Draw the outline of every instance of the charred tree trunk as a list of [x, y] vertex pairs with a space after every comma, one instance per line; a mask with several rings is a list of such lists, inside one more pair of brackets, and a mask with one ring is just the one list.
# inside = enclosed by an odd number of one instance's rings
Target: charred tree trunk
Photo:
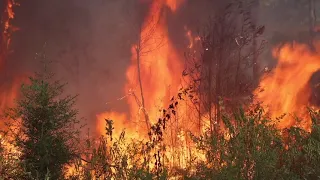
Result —
[[[195, 85], [199, 88], [199, 97], [201, 102], [196, 106], [199, 107], [199, 129], [201, 126], [201, 115], [205, 114], [210, 124], [209, 127], [212, 133], [221, 133], [218, 129], [225, 127], [221, 120], [222, 112], [229, 111], [237, 105], [234, 104], [245, 103], [248, 101], [247, 96], [251, 93], [252, 84], [251, 75], [247, 75], [248, 70], [246, 66], [242, 65], [244, 60], [252, 58], [254, 51], [254, 62], [255, 64], [253, 68], [254, 78], [258, 79], [259, 75], [258, 56], [262, 46], [263, 41], [259, 44], [256, 38], [263, 33], [264, 27], [259, 27], [253, 26], [251, 13], [252, 4], [242, 3], [242, 0], [239, 4], [231, 3], [222, 11], [216, 14], [213, 18], [209, 18], [209, 22], [204, 28], [204, 32], [200, 36], [202, 53], [201, 58], [203, 68], [203, 72], [200, 72], [200, 83]], [[193, 74], [193, 68], [189, 72]], [[251, 65], [249, 71], [252, 72]], [[191, 82], [194, 83], [194, 77]], [[199, 73], [198, 69], [195, 70]]]
[[224, 30], [225, 22], [224, 16], [221, 21], [220, 31], [218, 34], [222, 35], [218, 37], [219, 39], [219, 46], [217, 49], [216, 72], [216, 85], [215, 83], [216, 89], [216, 98], [215, 105], [216, 109], [215, 114], [216, 112], [215, 126], [215, 130], [216, 134], [218, 132], [221, 118], [221, 103], [220, 105], [222, 94], [221, 89], [222, 65], [222, 58], [223, 60], [225, 38], [227, 38], [224, 33], [225, 29]]
[[212, 110], [212, 88], [213, 90], [212, 85], [213, 70], [212, 65], [213, 67], [212, 63], [213, 59], [211, 58], [209, 58], [208, 71], [208, 97], [207, 102], [208, 100], [208, 105], [210, 124], [210, 130], [212, 134], [214, 130], [214, 117], [211, 115], [213, 115]]
[[[203, 107], [205, 112], [208, 113], [209, 117], [209, 123], [210, 133], [214, 133], [215, 129], [215, 122], [216, 118], [215, 113], [215, 106], [212, 105], [215, 103], [215, 85], [213, 81], [216, 75], [216, 70], [214, 61], [215, 61], [214, 55], [215, 53], [214, 47], [213, 49], [210, 45], [210, 44], [213, 40], [214, 36], [208, 35], [205, 39], [202, 46], [204, 50], [202, 58], [203, 60], [204, 72], [201, 76], [201, 85], [204, 87], [200, 87], [200, 92], [198, 93], [202, 94], [203, 92], [203, 99], [201, 99], [203, 102]], [[201, 111], [201, 109], [198, 110]]]
[[[253, 78], [254, 86], [257, 86], [259, 79], [258, 81], [259, 73], [258, 59], [257, 56], [257, 41], [255, 35], [252, 36], [254, 36], [253, 39], [252, 49], [253, 53], [253, 62], [252, 60], [253, 66], [252, 64], [253, 68]], [[253, 26], [253, 29], [256, 29], [256, 26]]]
[[6, 28], [6, 24], [8, 17], [8, 13], [6, 11], [7, 3], [9, 3], [5, 0], [0, 4], [1, 21], [0, 28], [0, 62], [0, 71], [5, 65], [6, 59], [7, 45]]
[[219, 58], [217, 65], [216, 83], [216, 96], [215, 107], [216, 105], [215, 111], [216, 115], [214, 125], [215, 129], [214, 129], [216, 133], [218, 132], [220, 123], [221, 115], [221, 107], [220, 101], [221, 103], [221, 62]]
[[240, 71], [242, 56], [241, 58], [242, 47], [240, 44], [239, 46], [237, 54], [238, 53], [237, 65], [236, 69], [235, 82], [235, 91], [236, 93], [240, 93], [241, 88], [240, 75]]
[[[151, 37], [153, 33], [154, 32], [148, 32], [149, 35], [145, 37], [142, 37], [141, 35], [144, 30], [145, 32], [144, 23], [142, 20], [138, 25], [137, 28], [139, 36], [138, 38], [139, 38], [138, 42], [135, 48], [136, 57], [137, 65], [138, 84], [140, 92], [140, 96], [139, 98], [134, 94], [135, 97], [138, 105], [141, 109], [143, 114], [147, 130], [148, 131], [152, 130], [151, 129], [151, 124], [147, 110], [146, 110], [144, 93], [143, 88], [141, 73], [141, 57], [148, 52], [144, 52], [145, 46], [148, 46], [148, 44], [146, 43]], [[138, 15], [139, 19], [139, 20], [144, 19], [144, 15], [140, 10]], [[152, 21], [147, 23], [151, 23], [156, 26], [158, 23], [159, 22], [154, 22]], [[150, 135], [149, 138], [151, 138]]]
[[[240, 73], [241, 61], [242, 43], [240, 40], [236, 39], [236, 40], [238, 47], [238, 53], [237, 51], [238, 56], [236, 69], [235, 80], [235, 89], [236, 93], [239, 93], [240, 91]], [[241, 27], [240, 38], [242, 38], [243, 34], [243, 26]]]
[[[202, 105], [199, 101], [198, 106], [198, 121], [199, 135], [203, 134], [202, 133], [202, 113], [201, 109], [203, 107], [200, 105]], [[202, 80], [200, 80], [199, 85], [198, 93], [199, 95], [199, 100], [203, 99], [202, 98], [202, 94], [201, 90], [202, 84]], [[201, 78], [203, 75], [203, 66], [201, 66], [200, 77]]]
[[316, 19], [315, 6], [315, 0], [309, 0], [309, 30], [310, 36], [309, 43], [312, 48], [313, 46], [313, 42], [315, 34]]
[[254, 87], [255, 86], [257, 86], [259, 82], [259, 68], [257, 44], [257, 17], [258, 15], [257, 10], [259, 7], [259, 0], [254, 0], [253, 3], [251, 14], [252, 26], [251, 24], [252, 30], [252, 49], [253, 55], [252, 60], [253, 78]]
[[142, 109], [144, 116], [147, 129], [149, 131], [151, 127], [151, 125], [148, 114], [145, 108], [145, 103], [143, 91], [143, 87], [141, 77], [141, 61], [140, 63], [141, 57], [141, 43], [140, 40], [136, 48], [136, 56], [137, 62], [138, 78], [139, 86], [140, 90], [141, 102]]

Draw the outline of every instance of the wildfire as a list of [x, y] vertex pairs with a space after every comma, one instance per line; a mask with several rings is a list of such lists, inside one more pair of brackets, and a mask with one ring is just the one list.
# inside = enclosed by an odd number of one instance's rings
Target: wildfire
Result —
[[166, 0], [165, 4], [173, 11], [176, 11], [185, 0]]
[[184, 28], [186, 32], [186, 36], [189, 42], [188, 49], [193, 49], [196, 42], [200, 41], [200, 38], [198, 37], [193, 37], [191, 30], [190, 30], [185, 26]]
[[[168, 107], [171, 97], [177, 94], [182, 84], [181, 80], [181, 76], [183, 69], [183, 61], [173, 45], [168, 34], [168, 30], [166, 16], [166, 10], [176, 11], [183, 2], [183, 0], [154, 0], [151, 5], [148, 13], [141, 28], [140, 40], [136, 44], [132, 46], [132, 54], [131, 63], [126, 72], [127, 82], [124, 88], [125, 93], [129, 95], [126, 100], [129, 106], [130, 113], [129, 116], [125, 114], [114, 112], [106, 112], [97, 116], [99, 122], [103, 122], [106, 117], [115, 120], [115, 126], [119, 127], [115, 129], [121, 129], [125, 128], [129, 133], [125, 133], [131, 137], [135, 137], [146, 138], [148, 133], [145, 121], [147, 120], [144, 113], [146, 113], [151, 123], [155, 123], [161, 115], [159, 109]], [[171, 163], [175, 158], [180, 165], [186, 165], [185, 160], [180, 159], [187, 155], [188, 149], [185, 138], [186, 132], [182, 128], [187, 127], [186, 123], [187, 118], [180, 117], [176, 122], [168, 122], [170, 130], [167, 135], [170, 142], [166, 142], [169, 146], [167, 155]], [[185, 105], [180, 104], [180, 114], [186, 116], [188, 109]], [[180, 157], [175, 156], [176, 151], [180, 151]], [[181, 147], [176, 147], [177, 141], [180, 141]], [[103, 129], [99, 128], [99, 133], [104, 132]], [[191, 31], [186, 35], [191, 38]]]
[[[167, 106], [171, 95], [177, 92], [180, 84], [180, 77], [182, 70], [182, 65], [179, 56], [171, 42], [168, 36], [168, 32], [166, 20], [166, 14], [164, 11], [164, 7], [169, 7], [174, 13], [183, 1], [179, 0], [154, 0], [151, 5], [149, 12], [141, 28], [140, 40], [137, 44], [133, 45], [131, 63], [126, 72], [127, 82], [124, 89], [126, 94], [132, 95], [126, 99], [130, 110], [129, 122], [125, 122], [126, 115], [114, 112], [108, 113], [110, 118], [123, 122], [119, 124], [134, 124], [135, 128], [142, 134], [148, 135], [144, 125], [143, 110], [147, 114], [152, 124], [157, 120], [160, 114], [159, 109]], [[140, 81], [143, 90], [141, 94], [140, 85]], [[140, 73], [140, 80], [139, 79], [139, 73]]]
[[[11, 40], [11, 34], [18, 29], [11, 24], [11, 20], [14, 19], [15, 15], [13, 8], [15, 6], [19, 6], [19, 4], [13, 0], [6, 0], [4, 4], [5, 4], [5, 8], [3, 12], [2, 13], [1, 23], [2, 31], [0, 35], [1, 46], [0, 47], [0, 74], [3, 75], [1, 70], [2, 70], [4, 62], [6, 61], [8, 57], [9, 47]], [[6, 106], [10, 105], [9, 106], [13, 105], [13, 101], [17, 96], [17, 91], [19, 87], [19, 85], [18, 85], [22, 79], [19, 77], [20, 78], [15, 78], [13, 83], [8, 86], [8, 84], [4, 83], [1, 84], [0, 101], [0, 110], [3, 110]], [[0, 127], [2, 127], [2, 119], [0, 122]]]
[[[131, 51], [132, 55], [131, 59], [131, 63], [126, 72], [126, 76], [127, 80], [124, 89], [126, 95], [126, 100], [129, 106], [130, 113], [106, 112], [97, 115], [98, 123], [97, 131], [101, 134], [105, 134], [105, 119], [110, 119], [114, 120], [114, 125], [117, 135], [117, 130], [125, 129], [128, 136], [140, 139], [146, 137], [148, 128], [144, 122], [150, 119], [150, 123], [155, 123], [157, 119], [162, 115], [158, 110], [168, 106], [170, 102], [170, 98], [177, 93], [183, 83], [180, 79], [183, 71], [183, 62], [181, 57], [171, 42], [168, 32], [166, 17], [166, 10], [176, 11], [183, 2], [183, 0], [153, 0], [148, 13], [143, 24], [140, 28], [140, 38], [137, 44], [133, 45]], [[297, 125], [296, 119], [289, 115], [295, 114], [305, 120], [301, 125], [307, 129], [310, 125], [310, 120], [307, 116], [307, 107], [311, 93], [309, 86], [309, 81], [312, 75], [320, 69], [320, 54], [310, 51], [306, 45], [295, 44], [292, 46], [288, 44], [273, 51], [273, 55], [278, 61], [276, 68], [262, 77], [259, 88], [253, 92], [257, 100], [262, 102], [273, 119], [280, 117], [284, 113], [290, 113], [280, 120], [279, 127], [282, 128]], [[169, 126], [166, 135], [166, 142], [167, 148], [166, 155], [170, 162], [171, 167], [178, 164], [180, 168], [186, 166], [186, 159], [191, 158], [191, 154], [196, 154], [201, 160], [205, 159], [204, 154], [192, 147], [192, 143], [188, 143], [187, 131], [194, 130], [192, 123], [193, 119], [192, 115], [192, 109], [186, 104], [180, 103], [178, 113], [179, 117], [172, 122], [168, 122]], [[189, 42], [188, 49], [193, 49], [195, 45], [200, 39], [199, 37], [193, 37], [192, 32], [185, 27], [186, 34], [186, 38]], [[200, 122], [196, 126], [201, 131], [205, 131], [204, 129], [208, 128], [209, 118], [205, 118], [205, 112]], [[316, 44], [316, 48], [320, 50], [320, 44]], [[228, 139], [228, 133], [225, 138]], [[147, 115], [148, 119], [144, 117]]]
[[[0, 23], [2, 31], [0, 34], [0, 75], [3, 76], [2, 70], [4, 62], [7, 60], [8, 56], [12, 33], [18, 29], [11, 24], [11, 20], [14, 19], [15, 15], [13, 8], [15, 6], [19, 6], [19, 4], [13, 0], [7, 0], [3, 3], [5, 4], [5, 8], [2, 14], [1, 23]], [[14, 101], [17, 97], [17, 93], [20, 86], [21, 81], [24, 80], [24, 77], [16, 77], [10, 84], [3, 82], [0, 87], [1, 91], [0, 92], [0, 111], [2, 112], [8, 106], [13, 107]], [[18, 158], [20, 153], [15, 146], [11, 144], [7, 141], [0, 135], [0, 143], [4, 148], [5, 153], [13, 154], [14, 158]], [[3, 124], [6, 119], [0, 118], [0, 128], [3, 128]]]
[[[132, 45], [131, 54], [132, 52], [131, 63], [126, 72], [126, 83], [123, 90], [127, 94], [126, 98], [129, 108], [130, 114], [111, 111], [103, 112], [97, 115], [97, 130], [99, 134], [104, 135], [106, 131], [105, 127], [107, 119], [113, 120], [114, 136], [119, 136], [122, 130], [125, 130], [126, 136], [135, 139], [141, 139], [146, 138], [149, 129], [145, 125], [145, 121], [150, 120], [150, 123], [155, 123], [161, 115], [159, 109], [168, 107], [170, 98], [176, 94], [183, 83], [181, 77], [183, 70], [183, 62], [182, 58], [173, 45], [169, 36], [167, 24], [167, 15], [166, 11], [176, 12], [181, 5], [183, 4], [184, 0], [153, 0], [148, 13], [140, 29], [140, 38], [138, 42]], [[310, 126], [311, 122], [308, 116], [306, 105], [309, 105], [309, 101], [311, 94], [311, 90], [309, 86], [309, 81], [312, 75], [320, 69], [320, 43], [314, 45], [318, 51], [312, 51], [305, 45], [295, 43], [292, 45], [288, 44], [273, 51], [273, 55], [278, 61], [277, 66], [269, 73], [263, 76], [259, 88], [254, 91], [257, 100], [262, 102], [273, 119], [280, 117], [284, 113], [288, 113], [279, 121], [279, 128], [283, 128], [299, 124], [292, 115], [296, 115], [304, 120], [301, 125], [307, 130]], [[191, 142], [188, 142], [187, 131], [194, 128], [192, 124], [193, 119], [192, 112], [188, 104], [179, 104], [178, 118], [172, 122], [168, 122], [169, 126], [167, 132], [165, 142], [167, 146], [166, 156], [169, 160], [171, 166], [186, 167], [187, 160], [195, 156], [202, 160], [206, 159], [204, 154], [196, 150]], [[3, 32], [1, 32], [1, 49], [0, 64], [7, 58], [7, 54], [11, 39], [11, 33], [17, 29], [12, 26], [10, 22], [15, 16], [13, 9], [14, 5], [19, 5], [13, 0], [6, 0], [6, 8], [3, 14], [1, 21]], [[17, 96], [18, 85], [21, 79], [11, 87], [0, 91], [0, 110], [4, 109], [5, 106], [10, 105]], [[189, 42], [188, 48], [193, 49], [196, 42], [200, 40], [199, 37], [193, 37], [192, 32], [185, 27], [186, 33], [186, 37]], [[202, 124], [199, 129], [203, 131], [207, 127], [208, 119], [203, 114], [203, 119], [200, 120]], [[2, 139], [0, 134], [0, 143], [5, 144], [9, 144]], [[147, 114], [148, 119], [144, 118]]]
[[320, 69], [320, 54], [318, 53], [320, 49], [320, 43], [315, 44], [317, 51], [313, 52], [305, 45], [295, 43], [293, 44], [287, 44], [282, 47], [274, 49], [273, 56], [278, 59], [278, 63], [276, 67], [270, 74], [266, 74], [262, 79], [260, 83], [260, 89], [255, 90], [254, 94], [256, 95], [257, 99], [267, 106], [267, 110], [274, 119], [283, 115], [283, 113], [289, 113], [280, 120], [279, 125], [280, 129], [294, 125], [298, 125], [293, 115], [303, 118], [302, 127], [309, 129], [311, 122], [307, 112], [306, 106], [309, 105], [309, 99], [311, 94], [311, 90], [309, 86], [309, 81], [312, 75]]
[[3, 26], [3, 31], [1, 36], [2, 36], [1, 38], [7, 49], [9, 47], [11, 39], [11, 33], [17, 30], [17, 28], [13, 26], [10, 22], [15, 16], [15, 12], [14, 14], [13, 7], [15, 6], [19, 6], [19, 4], [13, 0], [6, 0], [6, 7], [4, 12], [3, 13], [1, 21], [1, 25]]
[[[101, 114], [99, 114], [97, 115], [98, 123], [97, 127], [97, 131], [101, 133], [101, 134], [105, 134], [106, 132], [106, 124], [105, 120], [107, 119], [109, 120], [113, 120], [113, 126], [115, 130], [121, 130], [119, 131], [115, 131], [115, 134], [113, 134], [114, 136], [119, 137], [119, 134], [120, 136], [122, 130], [125, 130], [126, 134], [130, 134], [130, 138], [140, 138], [139, 135], [138, 131], [135, 131], [135, 127], [133, 127], [133, 124], [129, 122], [126, 114], [114, 112], [105, 112]], [[117, 119], [112, 119], [115, 118]]]

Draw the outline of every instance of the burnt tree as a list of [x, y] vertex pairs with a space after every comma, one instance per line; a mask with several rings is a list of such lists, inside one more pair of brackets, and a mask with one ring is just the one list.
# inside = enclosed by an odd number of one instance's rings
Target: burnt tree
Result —
[[[207, 114], [210, 124], [210, 131], [218, 134], [221, 124], [222, 112], [230, 110], [249, 100], [251, 90], [255, 87], [254, 83], [250, 77], [251, 75], [249, 69], [254, 68], [251, 58], [253, 55], [257, 58], [262, 49], [264, 43], [257, 43], [255, 49], [252, 49], [252, 44], [256, 37], [263, 34], [264, 26], [252, 28], [252, 22], [250, 14], [251, 4], [247, 4], [237, 1], [230, 4], [221, 12], [213, 16], [204, 27], [200, 36], [200, 52], [198, 56], [187, 54], [188, 67], [184, 75], [191, 77], [191, 85], [195, 90], [199, 98], [199, 100], [194, 107], [198, 113], [199, 119], [198, 125], [201, 126], [201, 117]], [[251, 36], [254, 32], [255, 36]]]

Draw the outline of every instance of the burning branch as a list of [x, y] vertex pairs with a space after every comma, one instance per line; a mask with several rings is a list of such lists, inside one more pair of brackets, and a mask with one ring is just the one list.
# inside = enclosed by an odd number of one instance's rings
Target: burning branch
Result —
[[[131, 95], [135, 98], [136, 102], [139, 107], [139, 115], [142, 109], [143, 114], [144, 113], [146, 125], [148, 129], [149, 130], [151, 126], [151, 124], [148, 113], [147, 112], [143, 103], [144, 102], [141, 102], [132, 89], [131, 91], [130, 89], [129, 94], [130, 95]], [[142, 96], [143, 98], [143, 93]]]
[[159, 49], [164, 43], [164, 35], [161, 33], [159, 33], [159, 28], [161, 28], [160, 24], [162, 19], [161, 14], [164, 3], [159, 1], [154, 1], [151, 7], [149, 14], [143, 22], [138, 25], [138, 32], [140, 36], [137, 44], [133, 46], [134, 61], [136, 61], [137, 73], [138, 77], [137, 78], [138, 84], [140, 91], [140, 98], [132, 91], [130, 92], [134, 97], [139, 107], [139, 111], [143, 112], [146, 124], [147, 130], [149, 131], [151, 127], [151, 124], [149, 116], [146, 110], [145, 96], [144, 91], [142, 76], [142, 68], [141, 66], [144, 60], [144, 62], [151, 59], [142, 58], [145, 56], [154, 51]]
[[0, 38], [1, 45], [0, 50], [0, 62], [6, 59], [7, 54], [9, 49], [9, 47], [11, 40], [11, 36], [12, 32], [16, 31], [19, 28], [14, 27], [11, 23], [11, 20], [14, 18], [15, 14], [13, 10], [14, 5], [15, 6], [19, 6], [19, 4], [13, 0], [4, 0], [3, 3], [3, 7], [5, 7], [2, 14], [0, 30], [1, 33]]

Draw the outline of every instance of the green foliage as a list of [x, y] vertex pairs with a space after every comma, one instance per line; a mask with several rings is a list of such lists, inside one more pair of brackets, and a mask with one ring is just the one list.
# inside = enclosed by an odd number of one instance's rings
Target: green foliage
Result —
[[241, 109], [239, 112], [234, 113], [232, 122], [226, 115], [223, 119], [225, 125], [225, 129], [223, 133], [208, 135], [198, 138], [194, 138], [200, 149], [206, 152], [207, 156], [207, 161], [199, 165], [195, 174], [190, 177], [201, 177], [205, 179], [273, 179], [276, 173], [277, 155], [281, 148], [281, 140], [279, 135], [273, 126], [268, 125], [268, 120], [262, 118], [261, 115], [262, 111], [259, 110], [247, 116]]
[[9, 141], [5, 133], [4, 135], [6, 136], [0, 136], [0, 180], [10, 179], [24, 176], [26, 174], [23, 168], [23, 167], [20, 166], [20, 160], [17, 158], [16, 153], [12, 148], [11, 150], [10, 144], [6, 143]]
[[[259, 106], [248, 113], [241, 109], [222, 116], [222, 121], [217, 131], [210, 130], [199, 136], [191, 134], [191, 138], [197, 146], [198, 150], [206, 155], [206, 159], [202, 161], [196, 157], [189, 162], [187, 168], [169, 167], [166, 163], [164, 140], [168, 122], [176, 116], [181, 101], [188, 100], [194, 102], [193, 87], [181, 89], [177, 96], [172, 98], [168, 108], [161, 110], [162, 116], [151, 128], [149, 134], [149, 141], [142, 141], [135, 139], [128, 139], [124, 130], [118, 137], [114, 136], [113, 121], [106, 119], [105, 135], [96, 140], [89, 137], [84, 141], [80, 143], [78, 137], [78, 127], [77, 112], [73, 107], [75, 100], [75, 96], [61, 97], [64, 85], [56, 81], [52, 83], [52, 76], [45, 67], [45, 72], [30, 78], [30, 83], [22, 86], [21, 91], [21, 96], [15, 108], [10, 108], [6, 115], [13, 120], [8, 125], [9, 132], [0, 138], [0, 179], [65, 179], [76, 180], [81, 179], [85, 180], [98, 179], [131, 179], [135, 180], [166, 179], [181, 177], [185, 179], [218, 179], [226, 180], [237, 179], [241, 180], [262, 179], [320, 179], [320, 170], [318, 163], [320, 159], [320, 112], [309, 109], [312, 122], [310, 133], [298, 127], [281, 130], [277, 129], [271, 120], [263, 116], [263, 109]], [[73, 164], [73, 173], [66, 175], [64, 167], [69, 164]], [[15, 146], [21, 155], [11, 150], [10, 146]]]
[[318, 179], [320, 176], [320, 170], [317, 164], [320, 160], [319, 121], [319, 112], [310, 111], [313, 120], [312, 131], [309, 133], [298, 127], [292, 127], [283, 131], [277, 130], [270, 121], [262, 117], [262, 111], [260, 108], [253, 112], [246, 114], [241, 110], [234, 114], [233, 118], [223, 117], [225, 128], [224, 133], [214, 134], [208, 134], [198, 137], [194, 137], [195, 142], [198, 144], [198, 148], [205, 152], [207, 156], [207, 161], [196, 165], [196, 172], [186, 175], [185, 179]]
[[[61, 94], [61, 86], [50, 82], [42, 77], [31, 78], [31, 84], [22, 88], [22, 97], [15, 108], [10, 110], [10, 117], [21, 117], [19, 124], [19, 131], [14, 131], [16, 126], [10, 126], [15, 144], [22, 152], [20, 160], [13, 156], [5, 153], [4, 143], [0, 144], [0, 179], [7, 179], [13, 177], [17, 179], [82, 179], [86, 180], [97, 179], [167, 179], [179, 176], [185, 179], [300, 179], [319, 179], [320, 171], [318, 164], [320, 157], [320, 141], [319, 112], [309, 110], [312, 118], [312, 127], [310, 133], [298, 127], [293, 127], [283, 130], [277, 129], [270, 119], [263, 117], [263, 110], [259, 107], [249, 112], [240, 109], [232, 114], [225, 114], [222, 119], [222, 126], [220, 132], [208, 132], [200, 136], [190, 135], [199, 151], [206, 153], [206, 161], [191, 161], [188, 167], [183, 170], [170, 169], [164, 162], [166, 150], [162, 144], [167, 121], [174, 116], [181, 100], [188, 99], [188, 89], [180, 92], [166, 110], [162, 110], [163, 116], [153, 125], [149, 134], [150, 138], [148, 142], [126, 138], [124, 130], [117, 138], [114, 134], [113, 120], [106, 120], [106, 134], [97, 140], [87, 138], [81, 145], [85, 147], [75, 150], [80, 147], [75, 144], [76, 133], [73, 126], [76, 122], [76, 111], [72, 110], [72, 105], [75, 97], [70, 97], [60, 100], [56, 97]], [[63, 178], [63, 167], [74, 159], [74, 172]], [[78, 151], [82, 153], [77, 155]]]
[[[124, 132], [118, 138], [112, 139], [113, 123], [111, 120], [106, 120], [106, 136], [100, 139], [98, 147], [94, 147], [90, 148], [91, 156], [85, 165], [88, 171], [75, 179], [167, 179], [179, 176], [185, 179], [294, 179], [319, 179], [319, 168], [317, 164], [319, 160], [320, 147], [319, 138], [319, 112], [310, 110], [310, 114], [312, 118], [312, 131], [308, 132], [298, 127], [282, 130], [277, 129], [270, 119], [264, 117], [263, 109], [258, 106], [252, 111], [246, 112], [241, 109], [231, 115], [226, 113], [223, 117], [223, 126], [220, 132], [212, 134], [210, 130], [203, 135], [198, 137], [191, 134], [192, 138], [197, 145], [198, 149], [206, 154], [206, 161], [200, 161], [195, 160], [190, 162], [188, 167], [182, 170], [173, 168], [169, 169], [164, 162], [165, 154], [166, 149], [161, 146], [167, 122], [176, 112], [180, 100], [184, 100], [185, 96], [188, 98], [188, 89], [180, 93], [177, 98], [173, 98], [172, 102], [166, 110], [162, 110], [163, 117], [159, 119], [157, 123], [153, 125], [149, 134], [150, 138], [149, 142], [145, 143], [141, 141], [127, 141]], [[155, 166], [150, 167], [150, 161], [155, 160]]]
[[[182, 170], [169, 169], [163, 162], [165, 150], [161, 145], [166, 127], [166, 123], [175, 113], [180, 100], [184, 100], [184, 96], [188, 96], [187, 90], [179, 94], [177, 98], [173, 98], [172, 102], [166, 110], [162, 110], [163, 118], [159, 118], [158, 122], [152, 126], [149, 136], [151, 137], [149, 142], [145, 143], [141, 141], [127, 141], [124, 132], [118, 138], [112, 139], [113, 123], [111, 120], [106, 120], [106, 136], [101, 138], [97, 147], [90, 147], [91, 156], [86, 163], [87, 172], [76, 178], [77, 179], [101, 179], [166, 179], [179, 176], [185, 179], [286, 179], [315, 179], [319, 178], [319, 169], [317, 165], [319, 158], [320, 149], [319, 142], [319, 112], [309, 111], [313, 121], [312, 132], [303, 131], [303, 129], [296, 127], [284, 130], [277, 129], [270, 119], [264, 117], [263, 109], [258, 106], [253, 111], [245, 112], [241, 109], [231, 115], [226, 113], [223, 117], [223, 126], [220, 132], [213, 134], [209, 131], [203, 135], [198, 137], [191, 135], [199, 150], [206, 154], [206, 161], [191, 161], [186, 169]], [[155, 166], [150, 167], [150, 162], [155, 159]]]
[[[63, 177], [64, 166], [73, 160], [77, 153], [76, 149], [78, 142], [78, 131], [75, 126], [80, 122], [77, 119], [77, 110], [73, 109], [75, 102], [75, 96], [60, 97], [62, 96], [64, 85], [59, 83], [58, 81], [52, 82], [52, 74], [49, 74], [45, 66], [44, 72], [35, 76], [29, 78], [29, 84], [23, 84], [21, 88], [21, 96], [15, 108], [10, 108], [6, 115], [14, 121], [7, 125], [12, 135], [14, 144], [21, 152], [21, 159], [26, 168], [26, 172], [30, 173], [33, 178], [32, 179], [46, 179], [49, 175], [51, 179], [58, 179]], [[31, 179], [27, 176], [22, 179]]]
[[113, 137], [113, 120], [106, 120], [106, 132], [105, 136], [100, 137], [98, 141], [90, 140], [90, 137], [86, 141], [86, 146], [83, 154], [76, 165], [75, 172], [68, 177], [68, 179], [117, 179], [155, 179], [153, 178], [165, 179], [167, 172], [163, 170], [160, 174], [155, 168], [150, 167], [152, 159], [152, 151], [154, 148], [154, 144], [148, 143], [134, 139], [132, 140], [125, 138], [125, 131], [122, 132], [119, 137]]
[[283, 145], [285, 147], [280, 155], [281, 159], [280, 158], [281, 167], [283, 171], [282, 176], [283, 178], [300, 179], [320, 179], [320, 170], [318, 164], [320, 157], [320, 137], [319, 130], [320, 126], [319, 121], [319, 111], [317, 112], [310, 110], [310, 114], [312, 118], [312, 128], [310, 133], [307, 132], [297, 127], [292, 127], [285, 130], [283, 134], [284, 138]]

